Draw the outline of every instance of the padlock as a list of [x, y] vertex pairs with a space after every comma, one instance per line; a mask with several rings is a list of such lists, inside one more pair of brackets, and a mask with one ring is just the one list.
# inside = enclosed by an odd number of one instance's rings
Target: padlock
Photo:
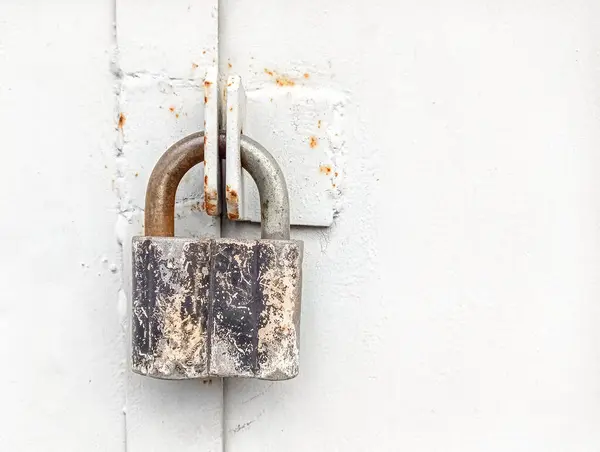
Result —
[[[155, 166], [147, 186], [145, 212], [145, 236], [134, 237], [132, 244], [133, 271], [132, 310], [132, 368], [135, 373], [163, 379], [180, 379], [222, 377], [252, 377], [269, 380], [283, 380], [295, 377], [299, 369], [299, 337], [303, 242], [289, 240], [289, 201], [285, 178], [276, 161], [261, 145], [246, 137], [241, 137], [241, 164], [250, 173], [258, 187], [261, 209], [261, 240], [243, 240], [223, 238], [188, 238], [174, 237], [174, 211], [176, 190], [181, 179], [190, 168], [204, 160], [204, 135], [200, 132], [184, 138], [166, 151]], [[224, 149], [225, 139], [220, 136], [220, 150]]]

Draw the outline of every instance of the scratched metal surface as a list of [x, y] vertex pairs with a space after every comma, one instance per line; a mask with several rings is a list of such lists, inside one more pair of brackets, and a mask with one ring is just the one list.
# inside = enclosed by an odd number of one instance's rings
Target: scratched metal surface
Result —
[[157, 237], [135, 237], [133, 244], [132, 368], [136, 373], [162, 379], [184, 379], [218, 377], [254, 377], [267, 380], [283, 380], [295, 377], [299, 370], [299, 339], [302, 269], [302, 242], [281, 240], [192, 239]]
[[152, 239], [136, 238], [133, 242], [134, 263], [133, 274], [132, 335], [132, 367], [135, 372], [157, 378], [174, 379], [187, 379], [207, 376], [207, 320], [210, 280], [209, 276], [210, 254], [210, 241], [179, 238], [156, 238]]

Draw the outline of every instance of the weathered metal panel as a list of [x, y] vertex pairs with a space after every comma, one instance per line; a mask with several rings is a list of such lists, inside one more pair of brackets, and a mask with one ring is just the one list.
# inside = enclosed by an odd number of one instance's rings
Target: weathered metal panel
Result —
[[[258, 141], [270, 151], [281, 166], [290, 192], [290, 220], [292, 225], [331, 226], [335, 215], [343, 208], [342, 184], [346, 154], [346, 139], [343, 125], [348, 99], [346, 93], [335, 89], [326, 89], [301, 75], [284, 77], [269, 69], [269, 73], [240, 72], [245, 84], [247, 100], [244, 134]], [[244, 173], [243, 187], [244, 207], [244, 218], [254, 222], [260, 222], [260, 200], [254, 184], [248, 174]]]

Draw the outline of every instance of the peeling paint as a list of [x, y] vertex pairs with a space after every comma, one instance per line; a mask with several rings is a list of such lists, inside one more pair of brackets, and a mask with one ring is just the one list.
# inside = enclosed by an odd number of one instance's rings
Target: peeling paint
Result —
[[133, 243], [133, 258], [132, 367], [135, 372], [158, 378], [177, 379], [236, 376], [276, 380], [292, 378], [298, 374], [300, 305], [302, 272], [302, 242], [281, 240], [192, 239], [157, 237], [135, 237]]
[[239, 219], [239, 199], [237, 191], [232, 189], [228, 184], [226, 188], [227, 215], [229, 220], [235, 220]]

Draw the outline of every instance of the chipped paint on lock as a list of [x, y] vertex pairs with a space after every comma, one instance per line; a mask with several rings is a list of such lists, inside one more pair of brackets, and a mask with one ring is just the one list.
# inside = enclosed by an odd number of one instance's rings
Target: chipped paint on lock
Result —
[[201, 377], [206, 374], [207, 347], [206, 332], [206, 312], [209, 295], [209, 254], [206, 243], [181, 239], [147, 238], [141, 237], [133, 240], [133, 301], [132, 324], [132, 367], [135, 372], [157, 378], [182, 379]]
[[181, 379], [215, 377], [253, 377], [270, 380], [281, 380], [295, 377], [299, 369], [299, 333], [303, 247], [301, 241], [283, 240], [190, 239], [166, 237], [135, 237], [133, 244], [133, 263], [132, 368], [137, 373], [163, 379]]
[[298, 304], [300, 298], [301, 268], [302, 254], [298, 248], [287, 246], [280, 247], [268, 242], [263, 244], [261, 251], [264, 255], [261, 260], [269, 260], [276, 265], [267, 265], [259, 275], [259, 285], [262, 292], [265, 305], [261, 314], [258, 336], [258, 352], [262, 362], [261, 369], [263, 378], [278, 376], [293, 376], [298, 373], [299, 357], [299, 320], [300, 310]]

